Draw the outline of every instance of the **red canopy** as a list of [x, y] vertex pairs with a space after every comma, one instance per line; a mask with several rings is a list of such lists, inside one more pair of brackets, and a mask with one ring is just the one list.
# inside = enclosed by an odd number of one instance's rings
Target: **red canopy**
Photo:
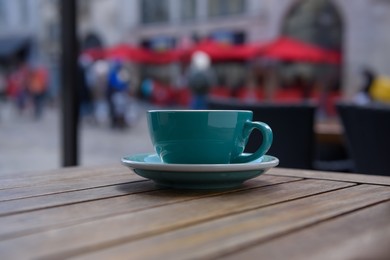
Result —
[[179, 59], [179, 51], [171, 50], [160, 52], [151, 51], [144, 48], [135, 47], [130, 45], [125, 44], [122, 44], [106, 49], [106, 58], [112, 59], [129, 60], [140, 63], [159, 64], [163, 64], [173, 62]]
[[302, 61], [320, 63], [322, 62], [327, 63], [340, 63], [341, 59], [341, 56], [339, 52], [325, 49], [312, 44], [307, 43], [294, 39], [286, 37], [282, 37], [272, 42], [267, 44], [260, 49], [258, 53], [260, 56], [264, 56], [288, 61]]
[[183, 60], [189, 61], [193, 53], [197, 51], [201, 51], [207, 53], [213, 61], [239, 60], [247, 60], [255, 56], [261, 46], [262, 45], [256, 44], [234, 45], [207, 40], [200, 43], [189, 50], [182, 55]]
[[163, 64], [180, 61], [184, 61], [189, 62], [193, 53], [197, 51], [202, 51], [208, 54], [213, 61], [242, 60], [248, 60], [257, 56], [262, 56], [289, 61], [300, 61], [322, 63], [320, 62], [337, 64], [340, 63], [341, 57], [340, 52], [327, 50], [317, 46], [294, 39], [286, 37], [282, 37], [269, 43], [252, 43], [240, 45], [233, 45], [207, 40], [200, 43], [188, 50], [169, 50], [158, 52], [149, 50], [141, 47], [137, 47], [126, 44], [121, 44], [105, 49], [93, 49], [85, 51], [84, 54], [90, 55], [93, 59], [102, 58], [128, 60], [139, 63], [158, 64]]
[[94, 60], [103, 59], [105, 58], [105, 53], [104, 49], [100, 48], [93, 48], [85, 50], [84, 50], [82, 54], [87, 56]]

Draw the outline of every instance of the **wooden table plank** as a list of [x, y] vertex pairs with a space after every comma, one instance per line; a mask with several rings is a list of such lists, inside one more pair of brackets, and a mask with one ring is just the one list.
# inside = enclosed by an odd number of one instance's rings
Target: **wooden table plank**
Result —
[[[216, 195], [235, 192], [235, 190], [215, 191], [161, 190], [134, 194], [123, 196], [85, 202], [38, 210], [14, 215], [6, 216], [0, 218], [0, 240], [12, 237], [41, 231], [56, 227], [66, 226], [89, 221], [96, 219], [143, 210], [164, 205], [186, 201], [205, 198]], [[235, 189], [253, 193], [246, 190], [258, 187], [266, 187], [275, 184], [282, 183], [282, 184], [274, 186], [273, 190], [279, 190], [278, 186], [282, 186], [286, 181], [294, 181], [298, 179], [294, 178], [283, 178], [272, 176], [268, 177], [257, 178], [247, 182], [247, 184], [241, 188]], [[317, 191], [309, 182], [306, 188], [302, 188], [296, 192], [296, 196], [303, 194], [309, 194]], [[341, 183], [326, 182], [325, 188], [344, 187], [346, 184]], [[148, 187], [151, 183], [145, 183]], [[282, 195], [287, 193], [281, 191]], [[274, 200], [280, 200], [278, 197]], [[186, 202], [185, 205], [191, 202]]]
[[277, 168], [272, 169], [265, 174], [280, 176], [290, 176], [306, 178], [317, 179], [331, 180], [340, 181], [354, 182], [355, 183], [368, 184], [383, 185], [390, 186], [390, 177], [386, 176], [367, 175], [363, 174], [343, 173], [327, 172], [321, 171], [299, 170], [290, 169], [275, 167]]
[[131, 173], [126, 174], [128, 175], [110, 176], [105, 176], [98, 178], [82, 179], [82, 180], [57, 182], [52, 183], [43, 185], [28, 187], [22, 187], [7, 189], [0, 190], [0, 202], [4, 201], [34, 197], [47, 195], [58, 194], [75, 191], [92, 189], [95, 188], [104, 188], [104, 187], [116, 185], [133, 181], [144, 181], [145, 179]]
[[122, 166], [124, 165], [119, 164], [119, 158], [118, 163], [93, 166], [78, 166], [64, 167], [51, 170], [33, 171], [22, 171], [15, 173], [16, 172], [8, 173], [0, 173], [0, 181], [6, 179], [15, 179], [13, 178], [21, 179], [34, 177], [39, 176], [51, 176], [55, 175], [60, 176], [64, 175], [71, 176], [69, 175], [76, 176], [80, 176], [86, 174], [87, 172], [99, 174], [99, 172], [118, 170], [122, 170], [128, 167]]
[[144, 180], [146, 181], [140, 181], [102, 187], [93, 188], [61, 193], [56, 193], [44, 196], [38, 196], [15, 200], [0, 202], [0, 217], [6, 215], [47, 208], [72, 204], [102, 199], [112, 198], [136, 193], [152, 191], [158, 189], [153, 182]]
[[[18, 213], [52, 207], [95, 200], [126, 195], [142, 192], [150, 191], [159, 189], [151, 182], [148, 180], [149, 184], [141, 183], [140, 182], [148, 181], [142, 178], [143, 181], [137, 182], [125, 183], [114, 185], [108, 185], [101, 187], [91, 188], [59, 193], [55, 192], [51, 194], [46, 194], [38, 196], [29, 197], [16, 200], [11, 200], [0, 202], [0, 216]], [[274, 183], [281, 183], [291, 181], [299, 180], [299, 178], [267, 176], [261, 179], [262, 181]], [[41, 192], [46, 192], [45, 187], [41, 188]], [[5, 195], [0, 192], [0, 196]], [[56, 185], [54, 187], [58, 188]]]
[[224, 260], [232, 259], [292, 259], [290, 260], [310, 259], [390, 259], [390, 252], [389, 248], [390, 242], [390, 201], [366, 208], [359, 211], [321, 223], [311, 228], [306, 228], [298, 232], [294, 232], [266, 242], [223, 257]]
[[[269, 206], [302, 198], [306, 199], [310, 196], [336, 190], [345, 189], [354, 184], [320, 180], [304, 180], [238, 191], [206, 197], [192, 194], [192, 200], [188, 200], [179, 202], [178, 197], [186, 197], [188, 191], [180, 195], [179, 191], [170, 190], [141, 194], [130, 195], [129, 199], [135, 197], [132, 203], [145, 205], [149, 201], [157, 205], [156, 200], [163, 206], [144, 209], [138, 206], [139, 210], [125, 214], [112, 216], [107, 218], [87, 222], [72, 226], [61, 228], [54, 215], [52, 219], [45, 219], [46, 223], [42, 227], [46, 228], [56, 224], [52, 229], [35, 234], [28, 235], [24, 233], [21, 237], [0, 242], [0, 251], [6, 257], [23, 257], [23, 251], [17, 250], [22, 247], [29, 257], [37, 257], [50, 256], [57, 258], [52, 254], [61, 254], [61, 257], [81, 252], [80, 250], [92, 250], [99, 247], [158, 234], [163, 232], [212, 220], [230, 215], [244, 212]], [[42, 223], [34, 219], [43, 215], [47, 216], [48, 209], [44, 214], [34, 215], [28, 213], [28, 218], [16, 219], [17, 215], [4, 221], [6, 217], [0, 218], [0, 230], [9, 234], [23, 231], [16, 225], [24, 220], [23, 229], [37, 227]], [[359, 205], [360, 200], [369, 201], [377, 195], [374, 189], [363, 189], [362, 193], [366, 194], [359, 199], [358, 193], [350, 198], [344, 194], [345, 204]], [[104, 205], [110, 205], [107, 210], [113, 210], [111, 199]], [[97, 212], [90, 212], [85, 209], [91, 215], [98, 216]], [[67, 217], [75, 218], [73, 214], [68, 213]], [[70, 211], [65, 208], [61, 212]], [[11, 247], [17, 244], [17, 248]], [[251, 181], [256, 182], [259, 178]]]
[[[52, 174], [46, 173], [33, 175], [26, 177], [15, 174], [15, 176], [0, 179], [0, 190], [13, 188], [24, 187], [47, 185], [56, 183], [60, 184], [65, 182], [70, 185], [74, 183], [91, 180], [108, 180], [113, 179], [119, 177], [128, 176], [131, 171], [127, 168], [121, 165], [114, 167], [104, 167], [86, 168], [82, 168], [78, 171], [53, 171]], [[138, 178], [136, 175], [134, 178]]]
[[137, 241], [132, 241], [102, 250], [95, 250], [88, 254], [80, 256], [81, 259], [126, 259], [130, 257], [136, 259], [191, 259], [206, 258], [210, 259], [233, 252], [254, 243], [301, 228], [377, 203], [381, 201], [390, 199], [390, 188], [366, 185], [360, 185], [353, 187], [293, 201], [221, 218], [197, 225], [188, 227]]

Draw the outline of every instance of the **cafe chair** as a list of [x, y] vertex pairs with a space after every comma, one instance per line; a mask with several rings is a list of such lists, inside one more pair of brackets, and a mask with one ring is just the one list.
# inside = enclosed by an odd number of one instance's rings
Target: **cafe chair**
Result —
[[[281, 104], [265, 103], [243, 103], [234, 99], [222, 99], [210, 98], [208, 101], [208, 109], [235, 110], [249, 110], [253, 111], [253, 120], [267, 123], [273, 129], [273, 143], [267, 154], [278, 157], [280, 161], [279, 166], [282, 167], [306, 169], [313, 169], [314, 139], [314, 133], [313, 128], [316, 106], [311, 103], [285, 103]], [[255, 131], [250, 136], [245, 152], [254, 152], [262, 141], [262, 137], [259, 132]]]
[[390, 106], [375, 103], [364, 105], [360, 105], [352, 103], [338, 102], [336, 106], [343, 125], [349, 153], [354, 162], [354, 171], [359, 173], [377, 175], [385, 175], [390, 176]]

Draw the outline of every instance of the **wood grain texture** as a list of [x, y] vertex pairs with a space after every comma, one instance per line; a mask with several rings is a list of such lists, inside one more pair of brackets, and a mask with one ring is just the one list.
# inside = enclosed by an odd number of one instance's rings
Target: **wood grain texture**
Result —
[[[151, 236], [157, 236], [162, 233], [198, 224], [218, 221], [218, 219], [241, 213], [245, 214], [249, 211], [263, 208], [285, 202], [289, 203], [293, 200], [354, 186], [354, 184], [320, 180], [312, 180], [296, 181], [273, 185], [264, 186], [265, 182], [258, 178], [250, 181], [247, 189], [235, 191], [214, 193], [209, 192], [165, 190], [132, 195], [127, 197], [124, 203], [114, 202], [114, 199], [110, 199], [100, 206], [96, 205], [85, 207], [86, 203], [82, 203], [84, 212], [80, 208], [76, 210], [73, 205], [58, 209], [54, 213], [50, 212], [51, 209], [45, 210], [38, 214], [34, 212], [16, 215], [9, 218], [3, 217], [0, 222], [0, 231], [7, 235], [0, 244], [0, 250], [4, 257], [23, 258], [28, 251], [28, 257], [45, 257], [60, 258], [83, 252]], [[100, 219], [85, 219], [89, 214], [96, 217], [100, 215]], [[95, 209], [103, 207], [107, 205], [105, 209]], [[112, 215], [106, 215], [108, 210]], [[65, 211], [66, 217], [61, 216]], [[300, 207], [307, 208], [307, 204]], [[73, 221], [71, 224], [65, 221]], [[25, 251], [19, 251], [21, 247]], [[41, 216], [46, 216], [43, 220]]]
[[[236, 190], [217, 191], [160, 190], [133, 194], [84, 202], [44, 209], [7, 216], [0, 217], [0, 240], [23, 235], [53, 228], [67, 226], [102, 218], [134, 212], [170, 204], [182, 202], [191, 203], [186, 201], [196, 200], [222, 194], [230, 194]], [[235, 189], [245, 191], [259, 187], [282, 183], [297, 179], [273, 177], [267, 177], [252, 180], [241, 188]], [[146, 182], [142, 184], [149, 187], [155, 187], [151, 182]], [[343, 184], [335, 184], [337, 187], [346, 185]], [[308, 186], [307, 193], [312, 187]]]
[[[160, 189], [149, 181], [149, 184], [144, 184], [148, 180], [143, 179], [143, 181], [132, 182], [93, 188], [84, 189], [73, 191], [61, 192], [25, 198], [0, 202], [0, 216], [18, 213], [25, 211], [37, 210], [39, 209], [64, 205], [68, 204], [84, 202], [101, 199], [149, 191]], [[273, 183], [281, 183], [291, 181], [299, 180], [299, 178], [283, 177], [267, 176], [261, 179], [265, 184], [266, 182]], [[46, 192], [45, 191], [42, 187], [42, 192]]]
[[11, 200], [0, 202], [0, 217], [6, 215], [15, 214], [27, 211], [37, 210], [41, 209], [78, 203], [110, 198], [144, 192], [152, 191], [159, 189], [150, 181], [145, 181], [132, 182], [115, 185], [73, 191], [51, 194], [43, 196], [37, 196], [15, 200]]
[[103, 171], [122, 170], [127, 168], [119, 163], [119, 158], [118, 163], [93, 166], [77, 166], [63, 167], [51, 170], [37, 171], [24, 171], [13, 173], [4, 173], [0, 174], [0, 180], [7, 179], [13, 179], [15, 178], [20, 179], [41, 176], [64, 175], [64, 174], [69, 175], [78, 176], [82, 175], [86, 172], [96, 172]]
[[151, 237], [126, 243], [101, 250], [95, 250], [91, 253], [80, 256], [80, 259], [126, 259], [130, 257], [134, 259], [194, 259], [205, 258], [210, 259], [236, 251], [243, 247], [294, 231], [314, 224], [379, 202], [390, 198], [390, 188], [365, 185], [360, 185], [354, 187], [326, 193], [259, 209], [232, 215], [192, 226], [187, 227]]
[[281, 168], [277, 167], [272, 169], [265, 173], [266, 174], [280, 176], [291, 176], [305, 178], [330, 180], [351, 182], [365, 184], [370, 184], [383, 185], [390, 186], [390, 177], [386, 176], [367, 175], [363, 174], [344, 173], [328, 172], [320, 171], [300, 170]]
[[[77, 171], [69, 169], [52, 171], [43, 173], [38, 172], [35, 174], [29, 174], [27, 176], [16, 174], [13, 176], [11, 176], [0, 178], [0, 190], [7, 189], [22, 187], [30, 187], [35, 186], [48, 185], [56, 183], [60, 184], [66, 182], [68, 185], [75, 184], [81, 181], [96, 180], [102, 180], [103, 177], [106, 180], [112, 179], [118, 177], [128, 176], [129, 172], [132, 172], [129, 169], [123, 166], [119, 165], [114, 167], [103, 167], [85, 168], [81, 168]], [[134, 178], [139, 178], [138, 176], [134, 176]]]
[[[153, 183], [134, 174], [128, 168], [118, 165], [85, 168], [75, 167], [53, 171], [0, 176], [0, 259], [27, 259], [36, 258], [59, 259], [71, 257], [87, 258], [152, 259], [224, 258], [230, 255], [234, 258], [277, 259], [280, 255], [293, 259], [311, 258], [326, 259], [356, 259], [388, 256], [389, 226], [390, 181], [388, 177], [295, 170], [276, 168], [263, 175], [249, 181], [242, 186], [233, 190], [202, 191], [159, 189]], [[298, 241], [300, 246], [294, 246]]]
[[334, 218], [323, 222], [311, 228], [306, 228], [253, 246], [229, 255], [223, 256], [223, 259], [231, 260], [236, 259], [289, 259], [293, 260], [308, 259], [335, 259], [390, 259], [390, 202], [386, 202], [381, 204], [365, 208], [340, 217]]
[[81, 190], [90, 189], [98, 187], [104, 187], [134, 181], [141, 181], [146, 180], [130, 172], [126, 175], [116, 176], [103, 176], [95, 178], [81, 179], [76, 180], [78, 181], [70, 181], [54, 182], [37, 186], [25, 187], [20, 187], [0, 190], [0, 202], [5, 201], [33, 197], [63, 193]]

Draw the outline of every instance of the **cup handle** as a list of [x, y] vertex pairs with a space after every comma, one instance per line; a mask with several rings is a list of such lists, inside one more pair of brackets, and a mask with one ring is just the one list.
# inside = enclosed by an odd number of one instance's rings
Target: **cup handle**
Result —
[[244, 130], [244, 136], [247, 136], [249, 139], [249, 136], [254, 129], [258, 129], [261, 133], [263, 137], [263, 141], [259, 148], [253, 153], [248, 155], [242, 154], [241, 154], [233, 160], [231, 161], [234, 163], [244, 163], [252, 161], [257, 159], [264, 155], [269, 149], [271, 145], [273, 140], [273, 136], [272, 129], [266, 124], [262, 122], [256, 122], [248, 121], [245, 123]]

